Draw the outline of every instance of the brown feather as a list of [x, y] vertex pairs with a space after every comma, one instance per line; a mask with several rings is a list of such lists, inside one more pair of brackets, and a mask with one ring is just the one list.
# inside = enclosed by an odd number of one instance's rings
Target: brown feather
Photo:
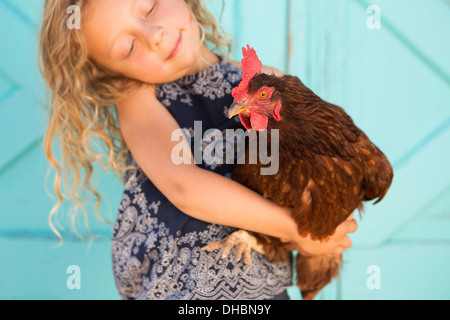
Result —
[[[281, 121], [269, 118], [268, 130], [279, 129], [279, 171], [273, 175], [260, 175], [261, 163], [249, 165], [247, 149], [245, 164], [234, 165], [233, 179], [270, 199], [281, 206], [292, 208], [291, 213], [298, 226], [299, 234], [310, 234], [313, 239], [322, 240], [333, 234], [336, 228], [340, 224], [356, 209], [362, 210], [363, 202], [377, 198], [377, 202], [381, 201], [390, 187], [393, 177], [392, 167], [385, 156], [352, 121], [342, 108], [323, 101], [309, 89], [296, 77], [290, 76], [279, 77], [262, 74], [254, 77], [249, 83], [249, 93], [255, 92], [262, 86], [275, 87], [273, 98], [282, 100]], [[339, 273], [339, 267], [342, 262], [342, 256], [312, 257], [297, 256], [296, 266], [298, 278], [297, 283], [306, 299], [312, 298]], [[292, 248], [278, 239], [263, 235], [256, 235], [259, 242], [264, 246], [266, 255], [275, 262], [288, 259]], [[271, 145], [269, 132], [267, 146]]]

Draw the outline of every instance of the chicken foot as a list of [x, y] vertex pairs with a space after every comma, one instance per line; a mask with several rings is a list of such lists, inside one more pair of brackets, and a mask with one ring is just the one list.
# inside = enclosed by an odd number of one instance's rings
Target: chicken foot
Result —
[[212, 242], [206, 246], [201, 249], [209, 252], [223, 248], [222, 259], [230, 255], [232, 249], [234, 249], [234, 257], [238, 262], [243, 258], [244, 263], [250, 267], [252, 266], [251, 250], [264, 254], [263, 246], [259, 244], [256, 238], [248, 232], [244, 230], [238, 230], [222, 240], [216, 242]]

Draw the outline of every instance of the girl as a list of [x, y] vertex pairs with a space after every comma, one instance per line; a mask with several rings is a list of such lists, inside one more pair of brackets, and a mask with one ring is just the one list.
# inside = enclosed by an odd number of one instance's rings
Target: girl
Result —
[[[356, 222], [351, 219], [343, 223], [327, 242], [318, 242], [298, 235], [294, 221], [290, 217], [288, 208], [282, 208], [230, 179], [232, 165], [175, 164], [171, 157], [173, 149], [181, 141], [172, 141], [172, 133], [181, 128], [192, 135], [195, 121], [201, 121], [203, 133], [212, 127], [220, 130], [241, 128], [239, 121], [226, 119], [226, 111], [233, 101], [230, 90], [239, 84], [242, 76], [239, 63], [225, 59], [228, 43], [213, 17], [198, 0], [46, 0], [40, 47], [43, 74], [51, 90], [50, 119], [45, 139], [46, 155], [57, 171], [55, 189], [60, 201], [50, 214], [50, 221], [63, 200], [60, 181], [67, 187], [69, 174], [73, 175], [69, 192], [73, 200], [82, 205], [77, 187], [84, 187], [100, 201], [100, 196], [90, 183], [94, 162], [98, 161], [120, 174], [126, 184], [114, 229], [112, 252], [114, 274], [117, 287], [122, 299], [287, 299], [286, 288], [291, 285], [292, 272], [290, 262], [274, 264], [257, 252], [252, 252], [252, 267], [230, 257], [222, 258], [220, 250], [209, 252], [202, 250], [208, 243], [224, 239], [239, 228], [262, 233], [291, 241], [302, 254], [317, 254], [340, 253], [352, 244], [346, 233], [356, 231]], [[75, 4], [81, 11], [81, 29], [67, 28], [67, 8]], [[52, 143], [55, 137], [60, 137], [62, 165], [57, 162], [52, 152]], [[91, 145], [93, 137], [101, 140], [108, 151], [103, 155]], [[85, 172], [85, 180], [80, 181], [81, 171]], [[265, 72], [280, 72], [266, 67]], [[204, 139], [203, 148], [211, 141]]]

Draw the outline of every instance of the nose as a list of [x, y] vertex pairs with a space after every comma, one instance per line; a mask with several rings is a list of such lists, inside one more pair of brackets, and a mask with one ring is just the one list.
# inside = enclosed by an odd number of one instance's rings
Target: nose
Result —
[[147, 26], [145, 32], [146, 41], [151, 51], [158, 51], [165, 35], [166, 35], [166, 30], [164, 27], [158, 26]]

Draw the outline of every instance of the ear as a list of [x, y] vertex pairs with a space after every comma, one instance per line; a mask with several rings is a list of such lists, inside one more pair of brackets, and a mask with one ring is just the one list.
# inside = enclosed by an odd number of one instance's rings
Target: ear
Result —
[[281, 120], [281, 116], [280, 114], [282, 105], [280, 100], [275, 106], [274, 110], [273, 111], [273, 116], [276, 121], [280, 121]]

